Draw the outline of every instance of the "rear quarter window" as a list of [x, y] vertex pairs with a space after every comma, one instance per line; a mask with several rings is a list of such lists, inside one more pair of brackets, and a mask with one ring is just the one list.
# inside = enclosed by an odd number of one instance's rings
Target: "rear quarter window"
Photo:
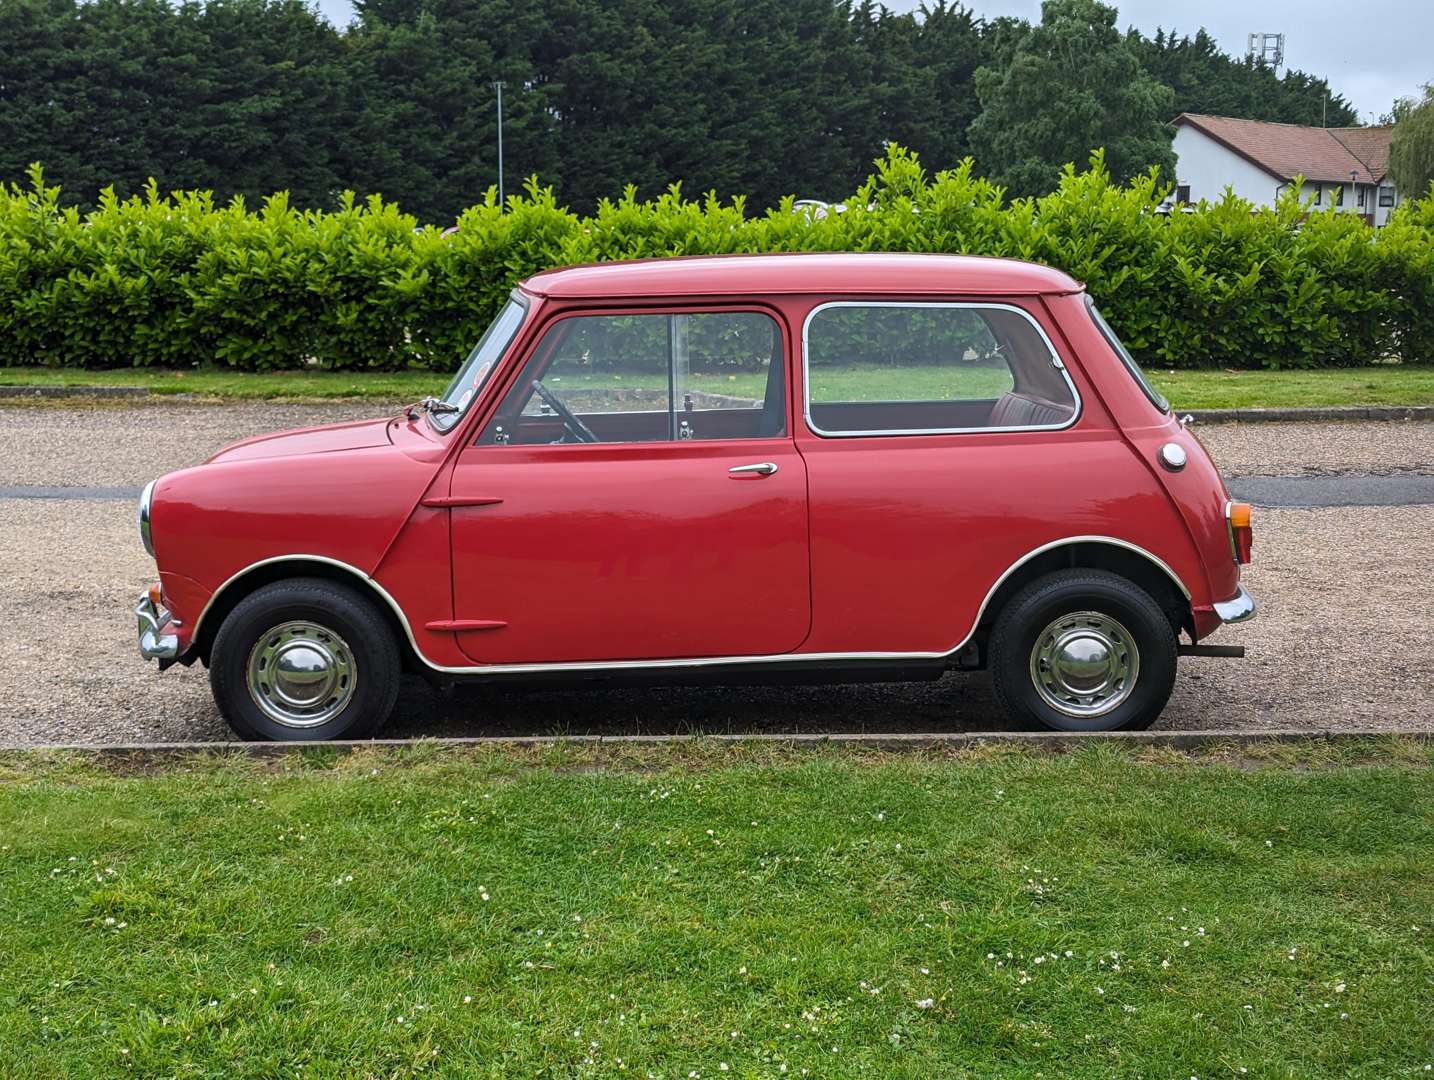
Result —
[[1027, 313], [1014, 306], [991, 303], [868, 302], [830, 302], [811, 311], [804, 330], [804, 389], [807, 423], [815, 433], [826, 436], [932, 434], [1003, 430], [1058, 429], [1075, 422], [1079, 398], [1045, 335]]

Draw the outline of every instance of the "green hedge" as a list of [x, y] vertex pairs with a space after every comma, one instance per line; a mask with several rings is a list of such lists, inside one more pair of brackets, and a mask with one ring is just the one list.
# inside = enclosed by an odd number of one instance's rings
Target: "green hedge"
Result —
[[1052, 195], [1005, 204], [1000, 190], [973, 174], [970, 161], [930, 179], [911, 154], [894, 147], [841, 213], [815, 220], [787, 203], [760, 216], [747, 216], [742, 199], [692, 201], [675, 189], [652, 201], [638, 201], [632, 188], [587, 219], [571, 214], [533, 181], [501, 209], [493, 192], [458, 218], [459, 232], [446, 237], [376, 198], [359, 205], [347, 194], [336, 212], [296, 211], [281, 193], [253, 212], [240, 201], [218, 208], [203, 191], [161, 195], [152, 182], [145, 196], [120, 201], [107, 191], [92, 214], [63, 209], [35, 166], [28, 186], [0, 187], [0, 365], [109, 367], [218, 365], [247, 370], [293, 368], [307, 363], [338, 369], [454, 368], [515, 282], [541, 268], [581, 262], [704, 253], [826, 250], [956, 252], [1008, 256], [1054, 265], [1084, 281], [1132, 350], [1146, 363], [1162, 367], [1301, 368], [1434, 360], [1434, 197], [1400, 207], [1389, 225], [1375, 233], [1351, 214], [1309, 211], [1293, 192], [1274, 209], [1258, 210], [1233, 197], [1169, 215], [1154, 212], [1164, 192], [1153, 175], [1122, 186], [1112, 184], [1098, 153], [1084, 173], [1069, 169]]

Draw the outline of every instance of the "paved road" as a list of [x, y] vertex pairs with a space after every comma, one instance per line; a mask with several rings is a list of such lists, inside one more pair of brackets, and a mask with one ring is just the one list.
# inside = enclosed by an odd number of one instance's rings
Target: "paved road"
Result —
[[1417, 474], [1362, 475], [1345, 473], [1319, 476], [1245, 476], [1232, 479], [1228, 485], [1235, 498], [1265, 507], [1329, 507], [1434, 505], [1434, 475]]
[[[1418, 473], [1371, 475], [1342, 473], [1330, 475], [1296, 476], [1245, 476], [1232, 479], [1229, 485], [1233, 497], [1264, 507], [1329, 507], [1434, 505], [1434, 475]], [[134, 501], [141, 487], [126, 485], [74, 486], [44, 484], [0, 486], [0, 499], [53, 499]]]

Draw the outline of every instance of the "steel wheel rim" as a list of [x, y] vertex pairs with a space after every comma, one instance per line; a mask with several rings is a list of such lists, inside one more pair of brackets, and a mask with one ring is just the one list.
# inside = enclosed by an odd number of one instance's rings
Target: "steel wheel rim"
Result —
[[1112, 712], [1128, 699], [1138, 681], [1140, 657], [1133, 635], [1117, 620], [1100, 612], [1083, 611], [1064, 614], [1048, 624], [1035, 639], [1030, 656], [1030, 677], [1042, 701], [1063, 715], [1083, 719], [1099, 718]]
[[296, 620], [280, 624], [263, 633], [250, 651], [246, 669], [246, 683], [251, 700], [268, 718], [285, 727], [304, 729], [318, 727], [341, 714], [351, 701], [356, 688], [357, 666], [350, 647], [338, 633], [311, 621]]

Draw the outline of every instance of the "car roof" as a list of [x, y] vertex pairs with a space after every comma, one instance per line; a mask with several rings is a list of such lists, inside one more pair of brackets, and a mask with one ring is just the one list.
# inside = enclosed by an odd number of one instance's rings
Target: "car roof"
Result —
[[751, 255], [693, 256], [609, 262], [554, 269], [533, 275], [520, 284], [525, 291], [538, 296], [566, 299], [589, 298], [802, 294], [880, 296], [1009, 295], [1064, 294], [1082, 291], [1083, 286], [1065, 273], [1042, 265], [1007, 259], [959, 255], [896, 253], [782, 253]]

